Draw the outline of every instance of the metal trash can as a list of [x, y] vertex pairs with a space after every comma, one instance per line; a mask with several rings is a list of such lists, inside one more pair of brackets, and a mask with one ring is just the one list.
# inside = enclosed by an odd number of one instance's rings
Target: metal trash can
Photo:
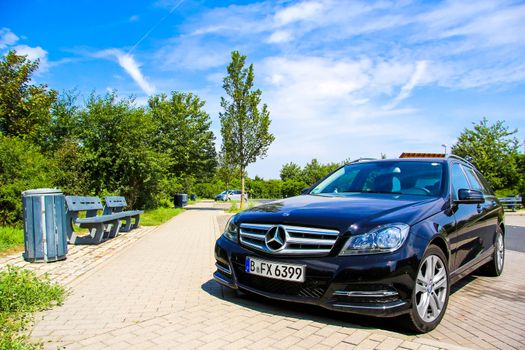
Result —
[[196, 201], [197, 195], [195, 194], [191, 194], [190, 197], [191, 202], [192, 201]]
[[186, 194], [175, 194], [174, 199], [174, 203], [175, 207], [179, 207], [181, 208], [187, 205], [188, 203], [188, 195]]
[[35, 189], [22, 192], [22, 196], [24, 212], [24, 235], [25, 251], [22, 256], [26, 261], [33, 262], [51, 262], [66, 259], [67, 250], [65, 197], [59, 189]]

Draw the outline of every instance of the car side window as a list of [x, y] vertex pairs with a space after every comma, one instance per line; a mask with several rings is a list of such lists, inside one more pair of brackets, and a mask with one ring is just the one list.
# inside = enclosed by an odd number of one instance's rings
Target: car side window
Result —
[[483, 192], [485, 194], [487, 194], [485, 189], [474, 172], [472, 168], [464, 166], [464, 169], [468, 179], [471, 185], [471, 189]]
[[453, 199], [457, 199], [459, 189], [470, 189], [470, 185], [466, 177], [464, 172], [461, 167], [459, 163], [453, 163], [451, 169], [451, 174], [452, 192]]
[[477, 177], [480, 181], [483, 186], [484, 190], [484, 193], [488, 195], [494, 196], [494, 192], [493, 192], [492, 188], [486, 179], [477, 171], [475, 171], [475, 173]]

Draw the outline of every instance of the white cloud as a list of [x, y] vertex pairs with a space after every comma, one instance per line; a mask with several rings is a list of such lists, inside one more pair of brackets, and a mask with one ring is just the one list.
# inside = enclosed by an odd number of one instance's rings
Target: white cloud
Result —
[[39, 47], [30, 47], [26, 45], [18, 45], [13, 47], [14, 50], [20, 55], [25, 55], [30, 60], [44, 59], [47, 55], [47, 51], [38, 46]]
[[148, 95], [155, 93], [155, 89], [154, 85], [147, 81], [140, 69], [140, 65], [136, 61], [132, 55], [124, 53], [120, 50], [116, 49], [108, 49], [97, 53], [93, 56], [106, 58], [109, 57], [115, 57], [118, 63], [128, 74], [134, 80], [144, 93]]
[[26, 45], [17, 45], [10, 48], [15, 50], [18, 55], [25, 55], [28, 59], [32, 61], [39, 60], [39, 68], [38, 72], [40, 73], [47, 72], [51, 66], [48, 60], [48, 52], [39, 46], [35, 47], [31, 47]]
[[275, 18], [277, 24], [281, 26], [289, 24], [294, 22], [308, 20], [313, 18], [321, 12], [323, 8], [323, 4], [319, 2], [310, 1], [306, 1], [298, 4], [292, 5], [283, 9], [276, 13]]
[[191, 17], [182, 27], [188, 34], [192, 36], [212, 34], [213, 35], [219, 35], [225, 37], [234, 36], [239, 38], [265, 32], [274, 27], [268, 14], [269, 12], [273, 11], [274, 5], [270, 2], [261, 2], [242, 6], [236, 5], [232, 5], [225, 7], [217, 7], [210, 10], [199, 16]]
[[262, 68], [267, 80], [273, 84], [275, 88], [286, 88], [288, 93], [295, 93], [308, 94], [310, 98], [316, 100], [334, 97], [345, 96], [366, 86], [369, 80], [366, 71], [370, 64], [369, 60], [352, 61], [350, 60], [337, 60], [321, 57], [309, 57], [270, 57], [262, 62]]
[[140, 20], [140, 17], [137, 15], [133, 15], [129, 17], [129, 21], [132, 22], [136, 22]]
[[[411, 108], [393, 108], [386, 110], [381, 107], [386, 92], [400, 90], [407, 94], [419, 83], [425, 82], [423, 63], [413, 64], [367, 58], [356, 60], [317, 56], [290, 57], [276, 56], [255, 63], [256, 76], [262, 78], [262, 83], [256, 83], [263, 89], [263, 100], [269, 107], [272, 121], [271, 131], [277, 136], [269, 151], [268, 158], [258, 162], [249, 168], [250, 175], [276, 176], [280, 166], [291, 159], [303, 165], [314, 157], [324, 162], [341, 161], [347, 158], [357, 158], [363, 156], [379, 157], [382, 152], [394, 157], [406, 150], [438, 150], [441, 143], [434, 141], [446, 139], [447, 132], [441, 124], [421, 119], [419, 110]], [[273, 173], [268, 172], [268, 168], [273, 169]]]
[[278, 30], [271, 34], [269, 38], [267, 40], [268, 43], [283, 43], [291, 41], [293, 38], [292, 34], [288, 31], [284, 30]]
[[1, 28], [0, 31], [0, 49], [3, 49], [7, 47], [15, 44], [19, 39], [19, 37], [15, 34], [8, 28]]
[[27, 56], [27, 59], [33, 61], [39, 60], [39, 68], [37, 74], [43, 73], [48, 71], [51, 66], [60, 64], [69, 61], [66, 59], [59, 61], [53, 62], [49, 62], [48, 57], [48, 52], [41, 47], [40, 46], [32, 47], [25, 44], [20, 44], [16, 45], [21, 39], [8, 28], [0, 28], [0, 50], [5, 49], [11, 50], [15, 50], [18, 55]]
[[401, 87], [399, 94], [397, 96], [392, 102], [385, 106], [386, 109], [391, 109], [395, 107], [402, 101], [409, 97], [412, 91], [418, 84], [424, 80], [424, 75], [427, 69], [428, 61], [418, 61], [416, 64], [415, 70], [407, 83]]
[[181, 69], [194, 70], [203, 70], [217, 67], [225, 65], [228, 61], [230, 57], [230, 48], [222, 43], [212, 43], [204, 44], [193, 37], [183, 37], [175, 39], [173, 43], [165, 45], [155, 53], [154, 57], [158, 64], [163, 70], [172, 71], [180, 71]]

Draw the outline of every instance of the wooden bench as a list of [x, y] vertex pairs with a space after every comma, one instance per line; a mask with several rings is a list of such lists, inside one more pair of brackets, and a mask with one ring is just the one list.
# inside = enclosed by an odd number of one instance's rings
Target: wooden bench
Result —
[[140, 215], [144, 212], [141, 210], [135, 210], [123, 211], [127, 204], [125, 197], [119, 196], [105, 196], [105, 205], [103, 213], [105, 215], [109, 215], [116, 214], [125, 215], [122, 225], [120, 231], [126, 232], [139, 227], [140, 219]]
[[[78, 196], [66, 196], [66, 202], [67, 206], [66, 217], [67, 222], [66, 231], [70, 244], [100, 244], [104, 239], [113, 238], [117, 236], [121, 226], [121, 221], [128, 214], [118, 213], [107, 215], [97, 215], [99, 210], [104, 210], [101, 201], [98, 197]], [[73, 225], [79, 225], [80, 227], [89, 229], [89, 234], [85, 236], [78, 236], [74, 230]], [[80, 212], [85, 212], [85, 218], [79, 218]]]
[[522, 197], [517, 196], [513, 197], [514, 196], [510, 196], [508, 197], [498, 198], [501, 204], [504, 208], [505, 209], [509, 209], [513, 211], [517, 211], [515, 210], [518, 209], [522, 206]]

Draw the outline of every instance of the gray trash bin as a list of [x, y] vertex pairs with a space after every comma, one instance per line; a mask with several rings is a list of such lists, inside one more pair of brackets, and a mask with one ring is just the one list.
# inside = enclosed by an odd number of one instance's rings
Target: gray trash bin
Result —
[[23, 205], [24, 209], [24, 235], [25, 251], [22, 256], [26, 261], [35, 262], [48, 262], [66, 259], [67, 250], [65, 197], [59, 189], [35, 189], [22, 192]]

